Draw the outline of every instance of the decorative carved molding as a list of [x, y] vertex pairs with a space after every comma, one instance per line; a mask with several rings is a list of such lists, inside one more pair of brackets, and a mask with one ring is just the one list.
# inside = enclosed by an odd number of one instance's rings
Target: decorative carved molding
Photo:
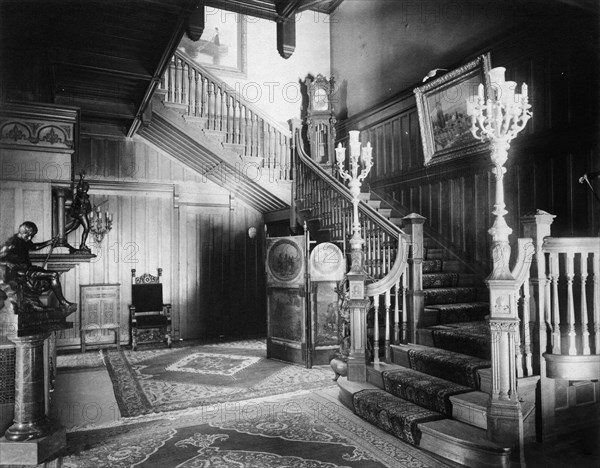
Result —
[[79, 120], [79, 113], [77, 109], [24, 104], [6, 104], [0, 112], [0, 148], [15, 148], [39, 151], [48, 151], [66, 153], [73, 153], [75, 149], [76, 133]]

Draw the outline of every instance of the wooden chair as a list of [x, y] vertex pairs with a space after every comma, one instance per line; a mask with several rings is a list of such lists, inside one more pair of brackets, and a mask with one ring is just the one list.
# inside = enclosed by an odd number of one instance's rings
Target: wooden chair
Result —
[[159, 268], [157, 277], [146, 273], [136, 278], [136, 270], [132, 268], [132, 303], [129, 307], [132, 350], [136, 350], [139, 343], [148, 343], [165, 342], [170, 349], [172, 344], [171, 333], [171, 304], [163, 304], [163, 286], [160, 281], [163, 269]]

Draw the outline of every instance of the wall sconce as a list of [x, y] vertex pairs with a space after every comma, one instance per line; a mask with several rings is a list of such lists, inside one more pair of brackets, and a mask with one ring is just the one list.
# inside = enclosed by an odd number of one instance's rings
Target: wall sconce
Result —
[[111, 230], [112, 226], [112, 214], [107, 212], [102, 213], [99, 206], [95, 206], [95, 210], [92, 212], [90, 222], [90, 230], [97, 244], [101, 243], [105, 235]]

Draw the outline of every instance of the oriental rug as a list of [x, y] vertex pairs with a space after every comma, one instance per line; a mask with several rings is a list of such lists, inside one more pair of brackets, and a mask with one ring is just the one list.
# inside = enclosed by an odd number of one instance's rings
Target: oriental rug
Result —
[[131, 417], [149, 413], [171, 411], [198, 406], [210, 405], [303, 390], [335, 386], [333, 372], [329, 366], [321, 366], [310, 369], [266, 358], [266, 344], [259, 340], [242, 341], [171, 349], [163, 348], [133, 351], [127, 350], [104, 350], [104, 358], [113, 386], [116, 399], [122, 416]]
[[387, 467], [442, 468], [446, 466], [431, 456], [408, 445], [363, 421], [336, 400], [336, 389], [298, 393], [294, 396], [277, 396], [172, 413], [144, 416], [115, 426], [68, 433], [68, 448], [60, 456], [62, 468], [133, 467], [156, 468], [170, 467], [191, 468], [203, 467], [254, 468], [288, 467], [293, 468], [382, 468]]

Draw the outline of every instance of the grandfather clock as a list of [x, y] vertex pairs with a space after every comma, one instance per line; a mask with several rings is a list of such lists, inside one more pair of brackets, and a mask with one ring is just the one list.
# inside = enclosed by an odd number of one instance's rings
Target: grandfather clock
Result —
[[306, 119], [307, 127], [307, 136], [309, 141], [311, 158], [321, 165], [325, 170], [333, 174], [335, 162], [335, 155], [334, 148], [336, 135], [335, 130], [336, 121], [332, 101], [332, 97], [334, 89], [334, 78], [332, 77], [328, 80], [320, 74], [314, 79], [309, 77], [305, 80], [308, 96], [308, 106]]

